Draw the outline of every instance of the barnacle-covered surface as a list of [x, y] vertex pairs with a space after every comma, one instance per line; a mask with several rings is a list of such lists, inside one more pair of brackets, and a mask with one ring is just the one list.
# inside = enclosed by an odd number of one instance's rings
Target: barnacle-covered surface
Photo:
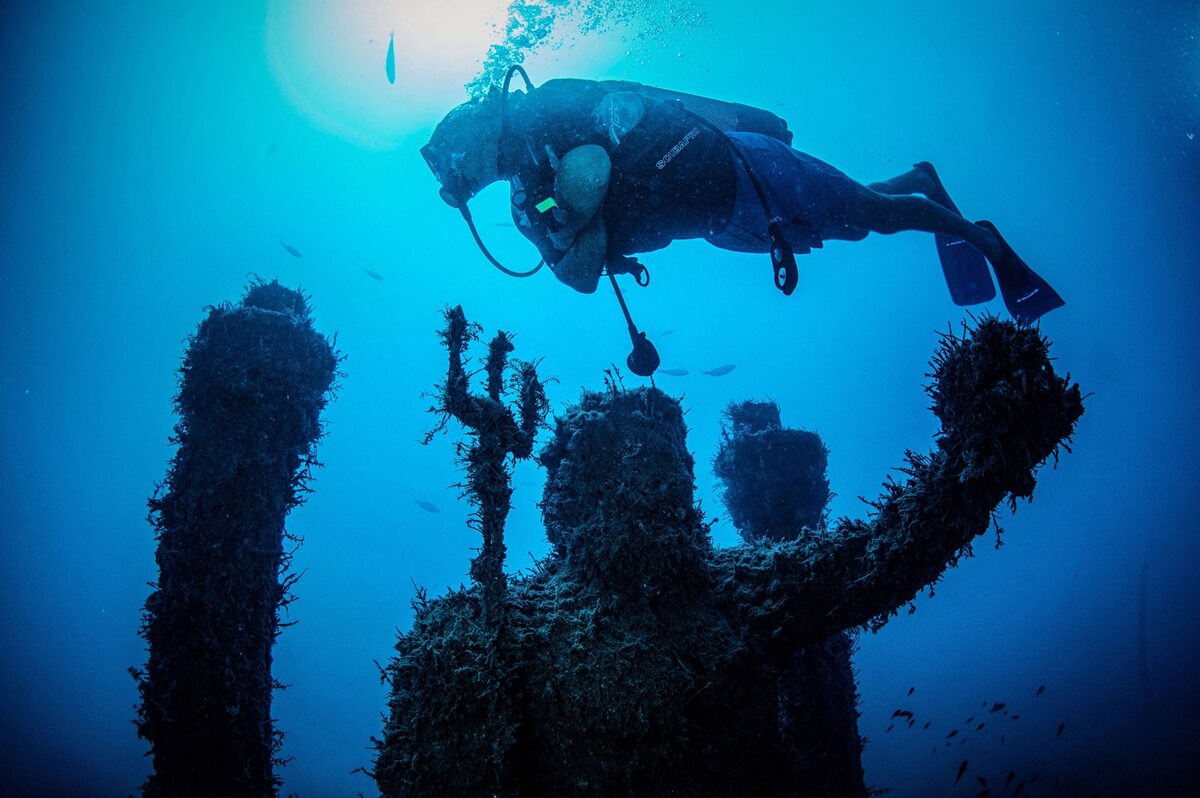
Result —
[[[768, 401], [744, 401], [727, 407], [721, 445], [712, 465], [723, 486], [723, 500], [743, 540], [751, 545], [767, 541], [798, 540], [825, 525], [830, 494], [827, 472], [828, 451], [818, 433], [783, 426], [778, 405]], [[850, 798], [867, 795], [861, 759], [863, 743], [858, 731], [858, 699], [851, 659], [856, 640], [850, 632], [839, 632], [824, 640], [810, 643], [786, 656], [774, 675], [779, 704], [778, 731], [787, 751], [787, 771], [780, 774], [798, 795]]]
[[377, 741], [376, 779], [384, 795], [762, 795], [838, 794], [813, 774], [829, 764], [821, 751], [800, 751], [804, 737], [780, 732], [781, 673], [797, 673], [797, 650], [817, 646], [800, 684], [849, 684], [849, 691], [797, 698], [793, 707], [823, 703], [830, 719], [853, 713], [853, 682], [846, 672], [849, 642], [838, 633], [866, 623], [881, 623], [962, 555], [1004, 499], [1031, 495], [1034, 470], [1068, 438], [1082, 410], [1079, 390], [1054, 373], [1039, 333], [990, 318], [960, 337], [946, 336], [935, 354], [930, 392], [944, 431], [931, 455], [908, 454], [904, 480], [887, 484], [873, 517], [726, 549], [715, 549], [693, 499], [693, 470], [680, 403], [653, 387], [625, 390], [613, 382], [559, 416], [541, 459], [548, 473], [542, 509], [553, 552], [533, 572], [509, 581], [505, 621], [496, 629], [486, 624], [478, 585], [432, 601], [419, 596], [413, 629], [399, 638], [396, 656], [387, 669], [393, 691], [382, 739]]
[[145, 671], [134, 670], [142, 698], [137, 721], [139, 735], [149, 741], [154, 767], [143, 788], [145, 796], [274, 795], [280, 782], [272, 772], [283, 733], [275, 729], [270, 713], [272, 691], [271, 648], [280, 630], [279, 609], [287, 605], [295, 577], [286, 573], [290, 562], [284, 520], [289, 510], [303, 500], [322, 430], [320, 415], [330, 395], [339, 360], [330, 342], [314, 329], [306, 297], [275, 282], [252, 283], [239, 305], [213, 307], [190, 340], [181, 370], [174, 443], [178, 446], [165, 482], [148, 505], [158, 541], [159, 580], [146, 603], [141, 631], [150, 648]]

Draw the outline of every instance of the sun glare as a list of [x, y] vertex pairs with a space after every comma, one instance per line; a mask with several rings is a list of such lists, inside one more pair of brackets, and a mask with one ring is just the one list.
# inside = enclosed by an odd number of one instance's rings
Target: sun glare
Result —
[[[466, 99], [464, 85], [478, 73], [489, 46], [502, 38], [508, 0], [368, 0], [337, 2], [270, 0], [266, 22], [265, 45], [271, 70], [285, 96], [321, 128], [367, 147], [386, 149], [395, 146], [404, 135], [432, 124], [448, 109]], [[390, 85], [384, 71], [390, 33], [394, 33], [396, 82]]]

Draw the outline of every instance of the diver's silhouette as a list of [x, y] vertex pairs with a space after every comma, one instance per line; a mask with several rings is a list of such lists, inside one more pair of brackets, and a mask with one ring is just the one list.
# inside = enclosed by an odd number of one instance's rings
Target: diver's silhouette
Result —
[[663, 248], [675, 239], [702, 238], [719, 247], [735, 251], [771, 253], [777, 287], [790, 295], [798, 281], [794, 256], [831, 240], [860, 240], [872, 232], [887, 234], [910, 230], [934, 233], [948, 286], [957, 305], [974, 305], [996, 295], [984, 258], [992, 263], [1007, 309], [1020, 323], [1031, 323], [1064, 301], [1018, 257], [990, 222], [970, 222], [960, 214], [931, 163], [921, 162], [903, 174], [881, 182], [862, 185], [828, 164], [790, 147], [792, 134], [784, 120], [761, 109], [621, 81], [553, 80], [535, 89], [526, 77], [528, 92], [509, 94], [508, 85], [450, 111], [421, 151], [442, 187], [440, 196], [470, 219], [467, 201], [486, 186], [504, 179], [511, 183], [513, 220], [562, 282], [586, 294], [595, 290], [602, 273], [634, 273], [642, 283], [647, 272], [632, 256]]

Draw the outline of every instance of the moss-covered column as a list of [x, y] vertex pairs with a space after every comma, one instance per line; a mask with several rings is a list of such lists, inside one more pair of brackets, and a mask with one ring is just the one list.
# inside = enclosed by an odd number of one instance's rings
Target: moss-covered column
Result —
[[[748, 401], [729, 405], [725, 415], [721, 445], [714, 460], [714, 471], [723, 484], [723, 499], [735, 526], [748, 546], [800, 540], [826, 527], [828, 502], [831, 496], [827, 474], [828, 451], [818, 433], [783, 427], [778, 406], [773, 402]], [[855, 641], [851, 633], [842, 632], [781, 655], [775, 676], [778, 699], [778, 734], [789, 755], [787, 772], [780, 774], [781, 783], [786, 779], [795, 795], [852, 797], [867, 795], [861, 762], [862, 742], [858, 730], [857, 694], [851, 659]]]
[[304, 499], [322, 428], [319, 416], [329, 397], [339, 360], [329, 340], [314, 330], [306, 297], [275, 282], [252, 284], [238, 306], [213, 307], [190, 341], [181, 369], [174, 443], [178, 446], [165, 481], [150, 501], [150, 519], [157, 532], [159, 579], [146, 603], [141, 632], [150, 647], [145, 671], [133, 670], [142, 697], [137, 723], [139, 735], [149, 741], [154, 769], [142, 788], [146, 796], [274, 796], [280, 780], [273, 773], [283, 733], [275, 729], [270, 710], [273, 689], [281, 686], [271, 677], [272, 646], [280, 631], [279, 610], [291, 600], [290, 552], [285, 552], [285, 515]]

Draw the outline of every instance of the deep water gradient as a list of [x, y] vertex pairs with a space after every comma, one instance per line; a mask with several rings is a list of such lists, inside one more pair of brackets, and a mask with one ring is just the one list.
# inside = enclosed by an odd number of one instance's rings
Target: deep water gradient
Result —
[[[410, 624], [414, 582], [436, 595], [463, 582], [479, 541], [455, 488], [454, 433], [418, 444], [436, 419], [425, 411], [446, 363], [436, 335], [445, 305], [459, 304], [488, 330], [512, 331], [523, 357], [540, 357], [552, 409], [560, 410], [629, 350], [623, 322], [609, 292], [578, 296], [545, 273], [524, 282], [502, 276], [483, 262], [456, 213], [442, 204], [417, 149], [480, 66], [448, 61], [425, 78], [400, 68], [393, 86], [383, 70], [389, 30], [405, 40], [401, 6], [378, 13], [379, 29], [309, 24], [321, 4], [47, 3], [6, 13], [0, 44], [0, 635], [6, 655], [0, 668], [0, 785], [11, 795], [127, 795], [146, 779], [149, 764], [133, 723], [138, 691], [126, 668], [146, 664], [138, 617], [157, 575], [146, 501], [168, 469], [177, 366], [206, 306], [237, 299], [254, 273], [310, 293], [314, 325], [347, 356], [308, 502], [288, 518], [288, 530], [304, 538], [293, 567], [303, 573], [274, 652], [274, 676], [293, 687], [276, 695], [273, 714], [284, 737], [283, 795], [374, 795], [367, 767], [387, 699], [376, 668]], [[864, 181], [885, 179], [927, 158], [969, 217], [990, 219], [1069, 302], [1043, 320], [1059, 368], [1092, 391], [1070, 455], [1041, 477], [1033, 503], [1001, 516], [1003, 548], [982, 543], [908, 614], [859, 639], [857, 667], [866, 782], [904, 797], [972, 794], [965, 782], [1038, 772], [1102, 795], [1187, 795], [1198, 781], [1197, 585], [1197, 297], [1200, 269], [1200, 7], [1194, 2], [870, 3], [808, 7], [780, 2], [704, 4], [704, 23], [644, 36], [626, 24], [534, 55], [525, 63], [536, 83], [557, 76], [627, 79], [758, 105], [788, 118], [799, 147]], [[774, 290], [765, 261], [684, 241], [646, 258], [652, 285], [626, 289], [632, 313], [658, 346], [666, 366], [691, 373], [656, 381], [684, 404], [703, 512], [722, 512], [711, 464], [728, 402], [770, 398], [781, 406], [785, 426], [817, 430], [829, 449], [830, 515], [859, 517], [905, 449], [927, 450], [935, 426], [922, 388], [937, 335], [965, 317], [948, 299], [929, 236], [909, 233], [831, 245], [800, 260], [800, 288], [788, 299]], [[544, 476], [530, 463], [520, 464], [505, 533], [510, 570], [549, 550], [535, 504]], [[504, 222], [505, 190], [496, 187], [472, 204], [482, 232], [499, 256], [521, 268], [537, 259]], [[737, 543], [737, 531], [723, 518], [712, 531], [718, 546]], [[485, 38], [448, 10], [441, 29]], [[906, 708], [932, 725], [896, 723], [894, 710]], [[724, 363], [737, 368], [720, 378], [700, 374]]]

